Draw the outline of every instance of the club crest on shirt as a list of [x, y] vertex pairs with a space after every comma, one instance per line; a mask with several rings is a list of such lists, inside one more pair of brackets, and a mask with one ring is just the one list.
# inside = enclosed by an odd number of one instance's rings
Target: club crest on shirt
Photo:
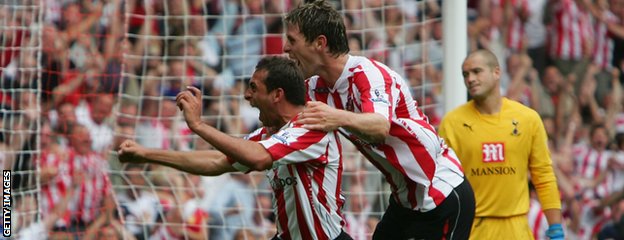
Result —
[[519, 122], [517, 120], [513, 119], [512, 121], [513, 129], [511, 133], [512, 136], [520, 136], [521, 133], [520, 132], [518, 129]]
[[374, 92], [375, 97], [374, 95], [371, 99], [370, 98], [371, 102], [379, 102], [387, 104], [389, 104], [388, 100], [388, 96], [386, 93], [382, 92], [378, 89], [375, 89]]

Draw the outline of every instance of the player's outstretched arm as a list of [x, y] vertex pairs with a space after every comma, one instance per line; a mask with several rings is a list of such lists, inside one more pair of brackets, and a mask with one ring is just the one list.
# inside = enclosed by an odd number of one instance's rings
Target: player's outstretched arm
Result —
[[178, 105], [183, 112], [184, 117], [187, 124], [191, 130], [228, 157], [254, 170], [265, 170], [271, 168], [273, 160], [269, 153], [260, 143], [230, 136], [201, 121], [202, 98], [200, 90], [194, 87], [188, 87], [186, 91], [179, 93], [176, 99]]
[[146, 148], [131, 140], [126, 140], [121, 144], [118, 152], [120, 161], [126, 163], [154, 163], [175, 168], [182, 171], [198, 175], [215, 176], [228, 172], [238, 171], [231, 166], [224, 154], [218, 151], [204, 150], [206, 151], [176, 151]]
[[304, 110], [300, 115], [297, 124], [303, 124], [305, 128], [313, 130], [319, 130], [329, 132], [342, 127], [366, 141], [375, 143], [383, 141], [389, 135], [390, 125], [389, 121], [382, 115], [375, 113], [356, 113], [333, 108], [324, 103], [315, 101], [307, 102]]

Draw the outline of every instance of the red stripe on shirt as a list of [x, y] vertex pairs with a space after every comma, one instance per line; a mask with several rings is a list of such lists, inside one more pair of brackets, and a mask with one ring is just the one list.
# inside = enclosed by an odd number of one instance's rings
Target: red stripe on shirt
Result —
[[[346, 222], [345, 217], [342, 212], [341, 210], [344, 204], [344, 199], [341, 198], [342, 175], [343, 171], [343, 158], [341, 153], [339, 156], [339, 162], [337, 174], [337, 181], [336, 186], [335, 195], [337, 210], [338, 214], [340, 215], [342, 220], [340, 224], [344, 226]], [[336, 130], [333, 134], [334, 134], [334, 138], [336, 139], [338, 150], [338, 152], [342, 153], [342, 145], [340, 140], [340, 136]]]
[[[301, 234], [301, 239], [313, 239], [307, 224], [306, 224], [306, 219], [304, 215], [303, 208], [301, 204], [302, 199], [299, 198], [299, 194], [293, 194], [295, 199], [295, 211], [297, 220], [299, 224], [299, 230]], [[308, 192], [310, 184], [308, 179], [306, 178], [307, 174], [299, 174], [300, 179], [302, 180], [302, 184], [304, 184], [306, 191], [306, 196], [310, 197]], [[289, 165], [288, 170], [291, 176], [294, 176], [293, 169], [292, 170], [293, 165]], [[292, 187], [294, 192], [297, 192], [294, 184]], [[307, 185], [306, 183], [307, 180]]]
[[[392, 82], [393, 84], [392, 78], [386, 69], [382, 67], [375, 61], [371, 59], [371, 63], [379, 70], [383, 77], [384, 81], [384, 90], [388, 97], [389, 106], [388, 107], [388, 118], [391, 119], [393, 118], [393, 106], [392, 91], [391, 93], [392, 87]], [[367, 83], [370, 89], [370, 82], [366, 81], [366, 85]], [[364, 110], [364, 108], [363, 107], [363, 112], [368, 112]], [[356, 82], [356, 86], [358, 86], [357, 81]]]
[[[277, 208], [277, 215], [278, 223], [282, 231], [280, 238], [285, 239], [283, 240], [291, 239], [291, 235], [289, 230], [288, 223], [289, 219], [286, 210], [286, 206], [284, 194], [284, 190], [281, 188], [277, 189], [273, 189], [275, 196]], [[279, 176], [277, 170], [278, 169], [273, 169], [274, 173], [274, 181], [279, 180]]]
[[596, 160], [594, 168], [594, 172], [592, 178], [595, 178], [599, 176], [600, 175], [600, 171], [602, 158], [602, 152], [599, 152], [597, 157]]
[[281, 159], [285, 156], [293, 152], [308, 148], [318, 142], [326, 136], [326, 132], [316, 131], [309, 131], [304, 134], [298, 137], [297, 140], [306, 139], [305, 141], [295, 141], [288, 145], [282, 144], [275, 144], [267, 149], [271, 155], [274, 162], [275, 161]]
[[419, 139], [414, 136], [409, 132], [402, 127], [398, 125], [393, 124], [390, 130], [390, 135], [397, 137], [401, 139], [411, 139], [416, 140], [406, 143], [410, 150], [412, 154], [425, 174], [428, 179], [431, 180], [435, 174], [435, 160], [431, 158], [425, 146], [421, 143]]
[[[327, 198], [325, 189], [323, 188], [323, 184], [325, 176], [325, 167], [315, 167], [317, 168], [313, 168], [313, 179], [318, 186], [319, 186], [318, 195], [318, 199], [320, 203], [324, 206], [326, 210], [330, 211], [330, 208], [327, 203]], [[327, 159], [327, 157], [329, 150], [329, 143], [326, 147], [326, 150], [324, 155]], [[327, 160], [324, 161], [327, 162]]]
[[[302, 183], [305, 187], [305, 191], [310, 209], [312, 213], [314, 228], [316, 235], [317, 239], [322, 240], [327, 240], [329, 239], [327, 235], [323, 229], [322, 222], [319, 218], [319, 214], [316, 212], [316, 208], [314, 206], [312, 188], [311, 180], [308, 175], [306, 171], [306, 167], [300, 164], [296, 166], [297, 174], [301, 177]], [[311, 236], [308, 238], [302, 233], [303, 239], [312, 239]], [[318, 185], [319, 190], [323, 189], [322, 183]], [[304, 224], [306, 228], [306, 230], [308, 225]], [[302, 222], [300, 222], [300, 229]], [[297, 188], [294, 185], [293, 188]], [[324, 205], [326, 206], [326, 200]], [[306, 234], [310, 234], [309, 232]]]

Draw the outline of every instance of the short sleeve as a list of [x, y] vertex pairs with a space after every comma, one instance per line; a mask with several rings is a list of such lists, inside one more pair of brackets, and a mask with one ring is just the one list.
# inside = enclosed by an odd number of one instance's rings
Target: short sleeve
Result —
[[[243, 138], [243, 139], [251, 141], [258, 142], [263, 138], [267, 131], [265, 128], [259, 128], [244, 137]], [[251, 172], [251, 168], [232, 159], [228, 157], [227, 156], [227, 160], [231, 165], [231, 166], [240, 172], [247, 173]]]
[[374, 71], [355, 72], [354, 83], [357, 88], [360, 95], [361, 111], [364, 113], [376, 113], [381, 115], [388, 119], [392, 118], [391, 113], [393, 107], [392, 103], [393, 101], [391, 92], [392, 78], [388, 71], [377, 65]]
[[333, 132], [314, 131], [299, 127], [291, 127], [282, 130], [265, 140], [258, 142], [265, 147], [270, 154], [274, 162], [278, 162], [286, 164], [315, 161], [324, 165], [328, 161], [327, 157], [329, 149], [329, 144], [332, 138]]

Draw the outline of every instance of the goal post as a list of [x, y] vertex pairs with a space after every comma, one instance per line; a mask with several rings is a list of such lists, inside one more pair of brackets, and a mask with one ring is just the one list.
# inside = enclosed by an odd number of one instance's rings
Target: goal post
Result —
[[461, 66], [467, 54], [468, 49], [467, 26], [467, 0], [458, 0], [456, 1], [443, 1], [442, 13], [443, 17], [443, 30], [444, 34], [443, 43], [444, 55], [443, 74], [444, 78], [443, 81], [444, 113], [448, 112], [458, 106], [466, 102], [467, 94], [461, 73]]

